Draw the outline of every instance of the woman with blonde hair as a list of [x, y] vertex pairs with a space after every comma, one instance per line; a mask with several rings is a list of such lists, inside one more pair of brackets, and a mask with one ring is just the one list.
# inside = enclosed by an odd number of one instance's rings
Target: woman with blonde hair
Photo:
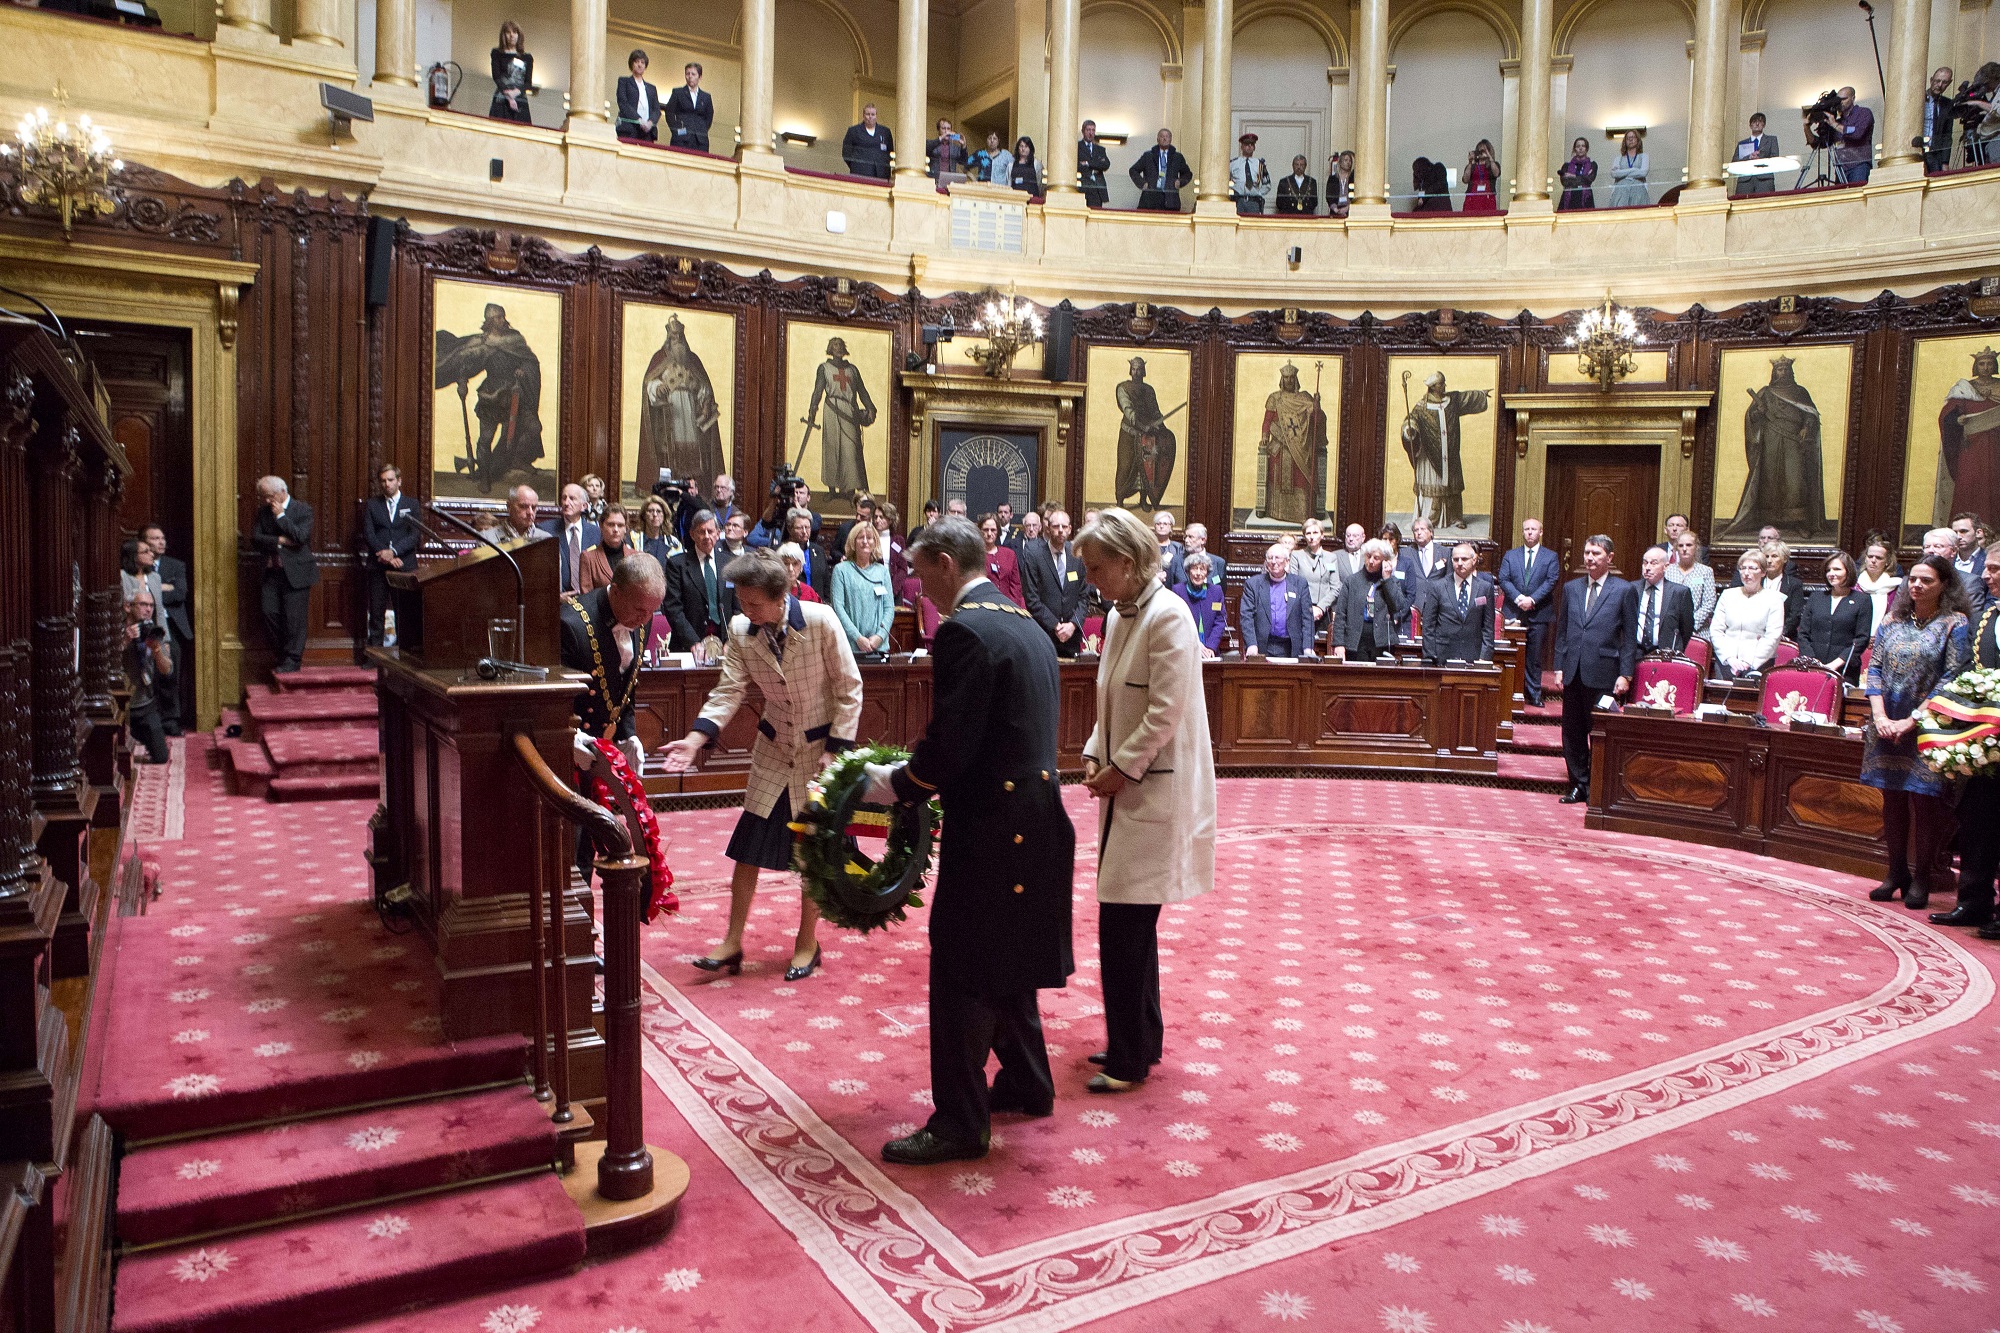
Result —
[[1085, 786], [1101, 803], [1098, 880], [1100, 961], [1107, 1037], [1106, 1051], [1089, 1058], [1103, 1068], [1087, 1085], [1095, 1093], [1123, 1092], [1144, 1081], [1162, 1057], [1164, 1030], [1159, 988], [1157, 923], [1161, 905], [1189, 900], [1214, 886], [1215, 780], [1195, 624], [1187, 604], [1159, 581], [1160, 548], [1151, 527], [1121, 507], [1101, 511], [1075, 539], [1089, 580], [1109, 604], [1097, 674], [1096, 724], [1084, 750]]
[[1640, 131], [1627, 129], [1622, 139], [1620, 153], [1614, 163], [1610, 174], [1614, 182], [1608, 201], [1609, 208], [1617, 208], [1647, 206], [1652, 202], [1648, 185], [1649, 161]]
[[639, 547], [663, 564], [683, 548], [674, 532], [669, 509], [664, 499], [656, 495], [649, 495], [641, 506], [639, 532], [635, 534]]
[[880, 537], [872, 522], [856, 522], [848, 533], [844, 552], [846, 559], [832, 570], [830, 601], [858, 661], [885, 661], [896, 603], [887, 565], [878, 558]]
[[606, 481], [600, 476], [593, 473], [582, 476], [580, 483], [586, 492], [587, 500], [584, 515], [587, 520], [600, 523], [608, 505]]

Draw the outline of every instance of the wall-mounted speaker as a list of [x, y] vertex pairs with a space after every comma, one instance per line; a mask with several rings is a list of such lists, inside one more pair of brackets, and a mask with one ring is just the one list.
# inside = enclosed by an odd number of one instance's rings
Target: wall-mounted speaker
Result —
[[371, 218], [366, 240], [365, 258], [366, 276], [366, 302], [369, 307], [384, 307], [389, 302], [394, 245], [397, 225], [394, 219], [376, 216]]
[[1071, 357], [1074, 334], [1074, 308], [1069, 300], [1064, 300], [1051, 312], [1046, 331], [1044, 346], [1044, 366], [1046, 379], [1052, 382], [1065, 382], [1071, 379]]

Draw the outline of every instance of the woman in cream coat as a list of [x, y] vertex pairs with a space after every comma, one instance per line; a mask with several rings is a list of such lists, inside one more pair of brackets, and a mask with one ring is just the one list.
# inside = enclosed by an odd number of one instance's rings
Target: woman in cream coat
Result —
[[1150, 528], [1130, 512], [1107, 508], [1076, 539], [1088, 579], [1113, 606], [1106, 619], [1104, 650], [1098, 665], [1097, 724], [1084, 750], [1086, 785], [1101, 804], [1098, 879], [1100, 956], [1108, 1048], [1090, 1059], [1104, 1068], [1087, 1086], [1095, 1093], [1121, 1092], [1143, 1082], [1162, 1055], [1164, 1029], [1159, 990], [1156, 926], [1161, 905], [1191, 899], [1214, 886], [1215, 778], [1195, 625], [1185, 602], [1159, 583], [1159, 547]]

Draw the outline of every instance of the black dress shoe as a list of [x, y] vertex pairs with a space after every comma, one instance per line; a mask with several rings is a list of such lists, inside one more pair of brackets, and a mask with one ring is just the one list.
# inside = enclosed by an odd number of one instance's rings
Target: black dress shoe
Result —
[[987, 1148], [983, 1145], [968, 1145], [955, 1143], [935, 1137], [928, 1129], [920, 1129], [909, 1136], [886, 1143], [881, 1150], [882, 1159], [892, 1163], [922, 1166], [960, 1160], [974, 1160], [986, 1156]]
[[1920, 911], [1927, 907], [1932, 887], [1926, 879], [1918, 877], [1903, 892], [1904, 906], [1911, 911]]
[[2000, 920], [1995, 920], [1979, 928], [1976, 933], [1977, 938], [1984, 940], [1993, 940], [2000, 941]]
[[740, 948], [729, 956], [720, 958], [704, 956], [691, 960], [694, 966], [704, 971], [717, 972], [727, 969], [732, 976], [740, 975], [743, 963], [743, 952]]
[[1587, 799], [1587, 794], [1584, 788], [1580, 786], [1572, 786], [1560, 799], [1560, 803], [1567, 804], [1584, 803]]
[[989, 1114], [1016, 1114], [1032, 1118], [1044, 1118], [1053, 1114], [1053, 1103], [1032, 1105], [1018, 1098], [995, 1096], [989, 1102]]
[[822, 950], [816, 946], [813, 956], [805, 965], [788, 967], [783, 977], [788, 983], [809, 978], [821, 966], [822, 958]]
[[1994, 919], [1991, 907], [1961, 903], [1950, 912], [1932, 912], [1928, 919], [1935, 924], [1959, 927], [1974, 927], [1985, 926]]

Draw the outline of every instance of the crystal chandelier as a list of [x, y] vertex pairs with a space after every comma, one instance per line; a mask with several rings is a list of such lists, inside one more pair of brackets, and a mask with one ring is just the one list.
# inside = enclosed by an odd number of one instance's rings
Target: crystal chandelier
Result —
[[1044, 329], [1042, 318], [1030, 303], [1000, 296], [996, 292], [989, 295], [973, 324], [973, 332], [986, 340], [986, 346], [974, 350], [971, 355], [984, 366], [986, 375], [994, 379], [1004, 378], [1020, 351], [1042, 341]]
[[60, 86], [55, 90], [58, 113], [53, 119], [45, 107], [21, 118], [16, 144], [0, 144], [0, 156], [16, 166], [18, 195], [23, 204], [56, 210], [66, 239], [71, 237], [74, 219], [112, 212], [118, 202], [111, 181], [124, 168], [102, 128], [94, 124], [88, 115], [80, 115], [74, 127], [61, 113], [66, 98]]
[[1609, 392], [1618, 380], [1630, 375], [1637, 368], [1633, 350], [1646, 341], [1630, 311], [1617, 308], [1608, 293], [1601, 307], [1583, 312], [1579, 317], [1574, 331], [1566, 339], [1566, 346], [1577, 350], [1579, 371], [1597, 382], [1601, 391]]

